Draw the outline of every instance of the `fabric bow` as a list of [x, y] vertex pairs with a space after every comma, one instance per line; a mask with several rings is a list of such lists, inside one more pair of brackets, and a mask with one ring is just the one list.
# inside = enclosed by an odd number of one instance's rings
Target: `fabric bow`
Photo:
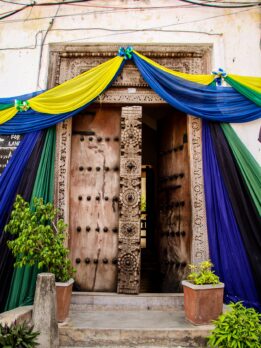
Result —
[[212, 74], [215, 75], [216, 75], [215, 78], [217, 85], [220, 86], [222, 85], [222, 79], [226, 77], [227, 75], [225, 71], [221, 68], [220, 67], [217, 71], [213, 71]]
[[129, 60], [127, 59], [132, 59], [133, 49], [131, 46], [129, 46], [125, 49], [124, 47], [120, 47], [118, 51], [118, 55], [122, 57], [124, 57], [124, 59]]
[[22, 112], [27, 111], [30, 107], [30, 106], [28, 101], [23, 101], [15, 99], [15, 103], [14, 105], [16, 109], [20, 112]]

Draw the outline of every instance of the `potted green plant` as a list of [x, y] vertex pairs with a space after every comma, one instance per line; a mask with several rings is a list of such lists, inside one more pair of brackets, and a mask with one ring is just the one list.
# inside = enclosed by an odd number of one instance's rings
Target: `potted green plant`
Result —
[[208, 339], [209, 346], [215, 348], [226, 348], [230, 347], [237, 348], [245, 348], [249, 347], [254, 348], [261, 348], [261, 315], [252, 308], [245, 308], [241, 302], [232, 303], [227, 306], [230, 308], [215, 321], [213, 323], [215, 327]]
[[17, 235], [17, 238], [11, 241], [8, 241], [8, 245], [16, 259], [14, 267], [22, 267], [26, 265], [36, 265], [40, 269], [54, 274], [56, 282], [57, 302], [57, 320], [61, 322], [68, 316], [69, 309], [72, 290], [73, 281], [72, 277], [74, 272], [71, 261], [68, 256], [69, 251], [64, 245], [66, 225], [62, 219], [56, 220], [58, 212], [51, 203], [44, 204], [42, 198], [34, 198], [34, 205], [33, 210], [30, 206], [19, 194], [16, 198], [9, 223], [5, 227], [5, 231]]
[[196, 325], [209, 324], [213, 320], [217, 319], [222, 312], [223, 308], [224, 284], [219, 281], [219, 278], [212, 270], [213, 265], [209, 259], [198, 264], [189, 265], [190, 272], [186, 280], [182, 281], [184, 293], [184, 307], [186, 319]]

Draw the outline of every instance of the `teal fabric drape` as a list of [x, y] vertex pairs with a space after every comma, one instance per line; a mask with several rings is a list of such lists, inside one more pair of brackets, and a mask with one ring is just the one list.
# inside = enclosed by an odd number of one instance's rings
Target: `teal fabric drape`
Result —
[[222, 129], [225, 135], [227, 140], [236, 160], [238, 166], [243, 176], [248, 188], [254, 203], [261, 217], [261, 168], [252, 155], [241, 141], [232, 127], [228, 124], [221, 124]]

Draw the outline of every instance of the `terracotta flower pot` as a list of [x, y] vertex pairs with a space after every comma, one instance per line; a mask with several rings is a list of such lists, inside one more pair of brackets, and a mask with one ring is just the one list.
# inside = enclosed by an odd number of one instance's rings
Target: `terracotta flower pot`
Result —
[[75, 280], [71, 279], [66, 282], [56, 282], [56, 299], [57, 303], [56, 312], [56, 317], [58, 322], [62, 322], [68, 317], [70, 305], [71, 300], [72, 288], [74, 281]]
[[212, 320], [216, 320], [223, 310], [223, 305], [224, 285], [223, 283], [212, 285], [196, 285], [184, 280], [182, 283], [184, 291], [184, 307], [186, 319], [195, 325], [210, 324]]

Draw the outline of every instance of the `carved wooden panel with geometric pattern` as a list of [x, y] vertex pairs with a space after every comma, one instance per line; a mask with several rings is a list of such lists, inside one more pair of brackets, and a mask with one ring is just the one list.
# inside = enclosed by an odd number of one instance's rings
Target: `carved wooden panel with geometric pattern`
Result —
[[123, 107], [121, 117], [121, 146], [120, 169], [120, 203], [119, 234], [118, 257], [118, 284], [117, 289], [118, 293], [135, 294], [139, 294], [140, 276], [140, 208], [141, 186], [141, 140], [142, 110], [142, 106], [133, 106], [131, 107]]

